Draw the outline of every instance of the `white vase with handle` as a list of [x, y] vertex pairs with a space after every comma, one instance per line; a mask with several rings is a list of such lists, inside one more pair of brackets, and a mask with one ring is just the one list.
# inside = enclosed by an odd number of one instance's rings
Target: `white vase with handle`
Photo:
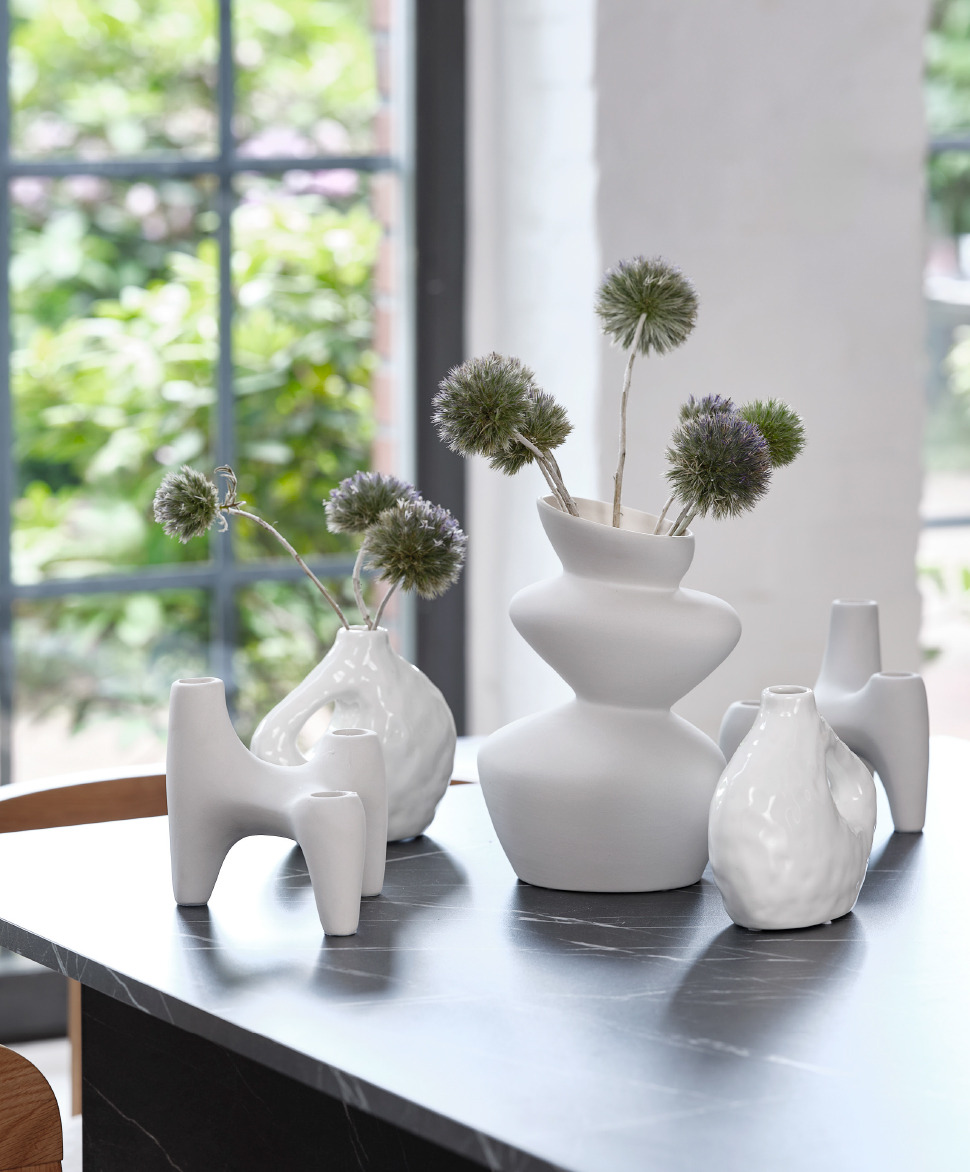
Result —
[[509, 613], [518, 631], [575, 691], [575, 699], [555, 709], [517, 721], [489, 737], [478, 754], [482, 790], [500, 842], [520, 879], [539, 886], [582, 891], [644, 891], [674, 888], [697, 882], [707, 862], [707, 814], [724, 758], [712, 740], [670, 709], [724, 660], [740, 638], [740, 619], [727, 602], [679, 585], [693, 558], [694, 538], [653, 535], [657, 517], [625, 507], [621, 527], [612, 528], [610, 504], [580, 498], [578, 518], [560, 511], [547, 496], [537, 504], [542, 525], [564, 567], [561, 576], [523, 589], [513, 598]]
[[851, 912], [864, 880], [875, 827], [876, 801], [874, 782], [864, 763], [842, 742], [820, 716], [811, 690], [801, 686], [776, 686], [765, 689], [756, 718], [720, 777], [710, 808], [709, 841], [711, 868], [728, 913], [737, 924], [753, 930], [805, 928], [832, 920]]
[[[392, 649], [386, 629], [340, 628], [332, 648], [318, 665], [262, 719], [252, 738], [250, 748], [257, 757], [281, 765], [301, 765], [306, 759], [297, 741], [309, 718], [326, 705], [334, 705], [329, 730], [354, 727], [375, 731], [384, 754], [388, 807], [387, 840], [396, 841], [420, 835], [426, 829], [451, 780], [456, 742], [454, 718], [440, 690], [418, 669]], [[312, 759], [317, 744], [308, 752]]]

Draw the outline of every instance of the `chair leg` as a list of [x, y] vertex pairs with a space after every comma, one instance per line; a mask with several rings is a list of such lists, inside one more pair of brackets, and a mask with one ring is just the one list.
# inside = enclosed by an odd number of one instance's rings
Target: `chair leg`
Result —
[[82, 1084], [81, 1007], [81, 986], [78, 981], [68, 979], [68, 1036], [71, 1054], [71, 1107], [72, 1115], [79, 1115], [82, 1111]]

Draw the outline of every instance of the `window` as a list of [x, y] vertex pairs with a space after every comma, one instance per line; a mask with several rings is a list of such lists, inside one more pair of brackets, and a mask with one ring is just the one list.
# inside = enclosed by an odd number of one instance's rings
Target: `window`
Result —
[[[0, 297], [0, 435], [3, 465], [0, 516], [0, 780], [160, 756], [168, 686], [174, 677], [208, 670], [226, 679], [241, 735], [319, 659], [336, 630], [295, 567], [262, 531], [239, 525], [181, 547], [150, 520], [150, 499], [166, 467], [234, 465], [242, 497], [256, 504], [339, 592], [352, 563], [350, 547], [324, 530], [320, 500], [342, 476], [367, 465], [416, 475], [421, 490], [462, 515], [459, 463], [430, 439], [426, 403], [441, 371], [461, 357], [463, 5], [446, 0], [230, 0], [192, 5], [180, 0], [12, 0], [0, 54], [7, 70], [0, 113], [0, 269], [10, 274]], [[462, 720], [461, 591], [430, 614], [416, 615], [417, 659], [444, 688]], [[408, 134], [403, 95], [413, 62], [417, 134]], [[402, 405], [416, 370], [421, 386], [411, 420]], [[411, 224], [417, 233], [415, 297], [410, 292]]]

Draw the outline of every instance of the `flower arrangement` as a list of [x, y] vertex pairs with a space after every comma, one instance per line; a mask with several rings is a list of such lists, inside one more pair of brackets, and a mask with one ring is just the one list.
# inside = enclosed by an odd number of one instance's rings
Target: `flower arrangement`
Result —
[[[797, 412], [777, 399], [759, 400], [738, 407], [729, 399], [711, 394], [684, 404], [666, 452], [669, 497], [658, 518], [654, 532], [659, 534], [672, 508], [681, 506], [664, 533], [682, 537], [695, 516], [730, 517], [751, 509], [767, 492], [773, 470], [792, 462], [804, 446], [804, 426]], [[571, 426], [563, 406], [536, 384], [533, 372], [516, 358], [494, 354], [472, 359], [452, 369], [441, 382], [434, 400], [434, 421], [441, 439], [453, 450], [465, 456], [478, 455], [487, 458], [491, 467], [511, 475], [532, 462], [539, 467], [559, 508], [578, 516], [577, 505], [567, 490], [554, 452], [570, 434]], [[628, 352], [620, 398], [619, 445], [612, 506], [612, 526], [620, 527], [627, 442], [627, 407], [636, 357], [666, 353], [684, 343], [696, 324], [698, 299], [692, 283], [674, 266], [661, 259], [636, 257], [607, 272], [600, 286], [595, 307], [605, 334]]]
[[[362, 538], [352, 575], [353, 592], [365, 627], [376, 630], [391, 596], [399, 589], [433, 599], [457, 581], [465, 558], [466, 536], [448, 511], [423, 499], [410, 483], [378, 472], [359, 472], [341, 482], [323, 503], [328, 527], [332, 532], [352, 533]], [[237, 496], [237, 480], [230, 466], [215, 469], [225, 479], [225, 491], [221, 500], [216, 482], [187, 465], [178, 470], [166, 474], [154, 496], [154, 516], [166, 533], [184, 543], [207, 532], [215, 523], [222, 530], [228, 529], [228, 516], [244, 517], [268, 531], [294, 559], [334, 611], [345, 629], [350, 626], [341, 606], [286, 538], [270, 523], [252, 511]], [[361, 576], [369, 554], [369, 564], [388, 587], [373, 617], [363, 599]]]

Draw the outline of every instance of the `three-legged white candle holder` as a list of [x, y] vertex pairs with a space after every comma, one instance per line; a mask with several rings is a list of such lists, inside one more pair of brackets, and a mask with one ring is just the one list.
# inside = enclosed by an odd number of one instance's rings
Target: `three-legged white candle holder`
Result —
[[376, 733], [365, 729], [340, 729], [324, 735], [310, 759], [298, 766], [275, 765], [255, 757], [239, 740], [227, 712], [223, 680], [213, 677], [177, 680], [171, 689], [166, 776], [174, 895], [179, 905], [207, 904], [229, 849], [238, 841], [252, 835], [275, 835], [296, 840], [304, 854], [323, 931], [328, 935], [351, 935], [357, 931], [361, 896], [377, 896], [382, 888], [386, 855], [387, 799], [383, 758]]

